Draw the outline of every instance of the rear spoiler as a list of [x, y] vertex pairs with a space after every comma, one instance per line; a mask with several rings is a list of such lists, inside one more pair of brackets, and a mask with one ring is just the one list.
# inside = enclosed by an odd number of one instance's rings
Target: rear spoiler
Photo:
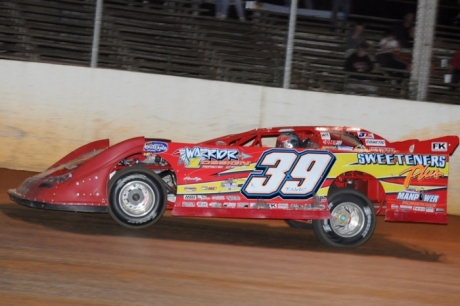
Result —
[[458, 136], [451, 135], [447, 136], [439, 137], [427, 140], [423, 140], [413, 139], [395, 142], [388, 145], [393, 146], [398, 150], [404, 152], [428, 154], [445, 155], [453, 155], [458, 146], [460, 141]]
[[417, 142], [413, 143], [413, 145], [408, 149], [412, 152], [429, 154], [448, 155], [452, 156], [458, 146], [460, 141], [458, 136], [450, 135]]

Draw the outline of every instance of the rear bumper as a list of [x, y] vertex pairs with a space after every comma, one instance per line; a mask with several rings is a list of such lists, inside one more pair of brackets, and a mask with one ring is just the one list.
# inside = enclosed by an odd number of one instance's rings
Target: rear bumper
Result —
[[81, 212], [86, 212], [107, 213], [109, 208], [106, 206], [79, 205], [57, 204], [53, 204], [21, 198], [14, 190], [8, 190], [8, 193], [11, 200], [17, 203], [28, 207], [41, 209], [56, 210], [64, 211]]

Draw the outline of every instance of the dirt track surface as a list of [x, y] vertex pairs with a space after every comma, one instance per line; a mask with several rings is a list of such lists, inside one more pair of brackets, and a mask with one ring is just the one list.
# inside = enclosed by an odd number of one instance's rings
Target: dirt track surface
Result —
[[291, 229], [282, 221], [179, 218], [167, 214], [154, 226], [141, 230], [129, 230], [118, 225], [107, 214], [90, 214], [41, 210], [24, 207], [10, 201], [6, 193], [8, 188], [15, 188], [27, 177], [35, 173], [0, 169], [0, 305], [279, 305], [460, 305], [460, 217], [450, 216], [448, 226], [420, 224], [387, 223], [380, 217], [373, 238], [364, 246], [354, 249], [341, 249], [324, 246], [316, 239], [312, 231]]

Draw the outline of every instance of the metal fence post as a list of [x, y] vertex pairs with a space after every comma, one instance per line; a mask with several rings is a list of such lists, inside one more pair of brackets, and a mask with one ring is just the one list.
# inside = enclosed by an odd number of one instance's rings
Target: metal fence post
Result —
[[297, 10], [298, 0], [292, 0], [291, 5], [289, 23], [288, 36], [286, 50], [286, 56], [284, 73], [284, 77], [283, 88], [290, 88], [291, 72], [292, 60], [293, 48], [295, 32], [296, 19], [297, 15]]
[[431, 60], [434, 36], [435, 35], [436, 17], [438, 0], [418, 0], [414, 45], [413, 51], [412, 68], [410, 80], [411, 94], [416, 96], [416, 100], [423, 101], [427, 99], [427, 91], [431, 69]]
[[93, 35], [92, 50], [90, 67], [94, 68], [97, 67], [99, 48], [100, 36], [101, 26], [102, 12], [103, 0], [97, 0], [96, 3], [96, 7], [95, 18]]

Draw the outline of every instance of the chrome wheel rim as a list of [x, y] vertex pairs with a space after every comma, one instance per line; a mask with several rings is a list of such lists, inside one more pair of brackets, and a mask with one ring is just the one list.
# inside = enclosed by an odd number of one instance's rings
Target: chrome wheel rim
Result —
[[153, 189], [149, 185], [142, 181], [132, 181], [125, 185], [121, 190], [119, 194], [119, 201], [121, 210], [128, 215], [132, 217], [141, 217], [145, 216], [150, 213], [155, 205], [155, 195]]
[[365, 216], [364, 212], [361, 207], [354, 203], [350, 202], [345, 202], [336, 206], [331, 213], [331, 227], [334, 232], [338, 235], [342, 237], [347, 238], [353, 237], [357, 234], [363, 229], [365, 221]]

